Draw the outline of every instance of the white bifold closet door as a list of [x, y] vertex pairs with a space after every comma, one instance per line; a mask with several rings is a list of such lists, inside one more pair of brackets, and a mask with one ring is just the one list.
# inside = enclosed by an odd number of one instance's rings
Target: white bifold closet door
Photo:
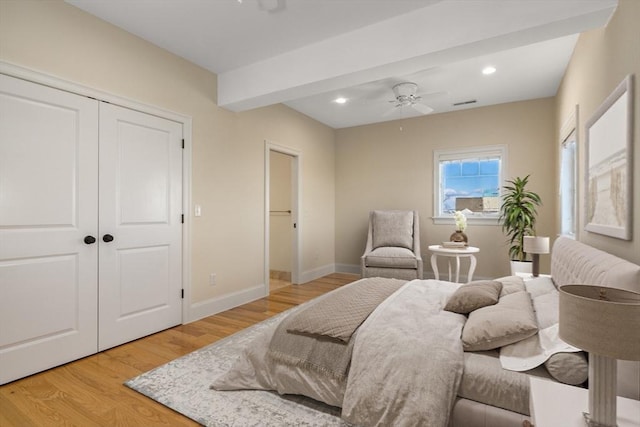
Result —
[[85, 236], [95, 238], [98, 225], [98, 103], [94, 100], [16, 79], [0, 75], [0, 384], [95, 352], [97, 340], [97, 294], [98, 244], [84, 243]]
[[100, 238], [99, 261], [99, 351], [103, 350], [181, 323], [182, 261], [182, 124], [109, 104], [102, 103], [100, 107], [100, 185], [99, 232]]
[[182, 124], [0, 74], [0, 384], [32, 374], [181, 323], [181, 274]]

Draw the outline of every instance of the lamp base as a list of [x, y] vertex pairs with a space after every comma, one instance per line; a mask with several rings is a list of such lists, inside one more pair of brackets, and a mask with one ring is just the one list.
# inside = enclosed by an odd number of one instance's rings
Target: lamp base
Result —
[[588, 410], [587, 425], [594, 427], [616, 427], [617, 421], [617, 398], [616, 394], [617, 384], [617, 360], [591, 352], [589, 354], [589, 403]]
[[532, 262], [533, 260], [532, 267], [532, 271], [533, 277], [538, 277], [539, 275], [539, 267], [540, 263], [539, 258], [539, 254], [535, 253], [533, 254], [532, 255]]
[[583, 416], [588, 427], [618, 427], [617, 423], [612, 425], [600, 423], [592, 419], [589, 413], [583, 412]]

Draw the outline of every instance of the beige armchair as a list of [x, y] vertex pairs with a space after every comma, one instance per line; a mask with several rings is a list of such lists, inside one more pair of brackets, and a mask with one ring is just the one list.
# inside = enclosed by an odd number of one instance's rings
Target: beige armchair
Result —
[[370, 212], [367, 244], [364, 253], [361, 258], [361, 277], [385, 277], [409, 280], [423, 278], [423, 263], [420, 251], [419, 219], [417, 211], [375, 211]]

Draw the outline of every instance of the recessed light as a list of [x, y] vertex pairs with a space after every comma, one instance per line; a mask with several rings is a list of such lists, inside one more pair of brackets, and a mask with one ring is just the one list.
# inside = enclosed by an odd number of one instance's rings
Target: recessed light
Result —
[[492, 74], [496, 72], [496, 68], [492, 66], [486, 66], [482, 71], [482, 72], [484, 75], [488, 75]]
[[347, 99], [343, 97], [339, 97], [334, 100], [335, 103], [341, 104], [345, 104], [347, 101]]

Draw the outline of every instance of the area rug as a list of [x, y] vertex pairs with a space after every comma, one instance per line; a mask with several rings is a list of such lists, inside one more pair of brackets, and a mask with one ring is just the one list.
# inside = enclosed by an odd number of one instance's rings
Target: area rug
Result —
[[286, 314], [282, 313], [276, 316], [152, 370], [126, 381], [125, 385], [205, 426], [338, 426], [345, 427], [350, 425], [339, 418], [340, 408], [332, 407], [302, 396], [282, 396], [274, 392], [262, 391], [220, 391], [212, 390], [208, 387], [214, 379], [229, 369], [242, 350], [265, 328]]

